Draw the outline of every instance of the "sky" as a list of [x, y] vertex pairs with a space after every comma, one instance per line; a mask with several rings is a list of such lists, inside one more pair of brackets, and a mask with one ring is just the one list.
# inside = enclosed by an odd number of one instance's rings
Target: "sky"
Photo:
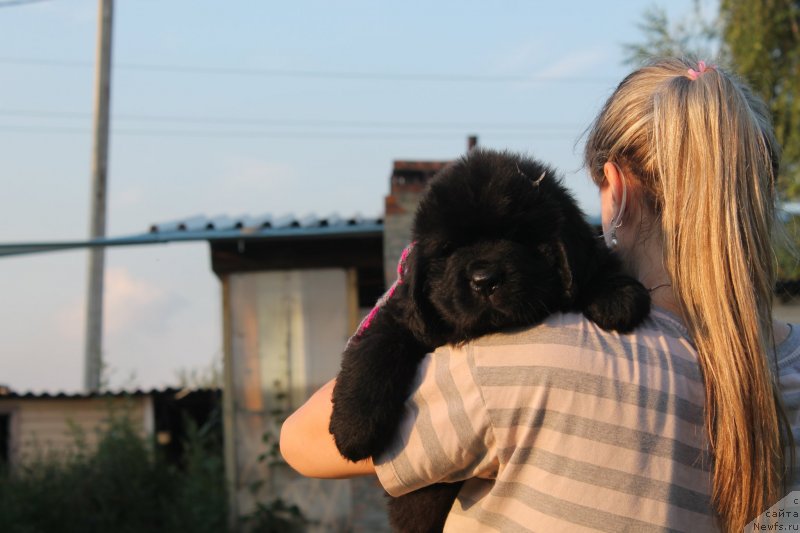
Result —
[[[545, 1], [525, 0], [372, 0], [215, 1], [207, 0], [116, 0], [114, 14], [107, 236], [142, 234], [153, 224], [200, 215], [327, 214], [381, 216], [393, 160], [450, 160], [464, 154], [467, 135], [477, 135], [481, 146], [521, 151], [558, 167], [587, 214], [599, 212], [596, 192], [581, 167], [582, 134], [614, 87], [628, 71], [622, 45], [643, 40], [639, 24], [646, 8], [659, 4], [675, 21], [690, 14], [693, 0]], [[46, 0], [20, 5], [0, 1], [0, 243], [78, 240], [88, 238], [94, 84], [98, 5], [95, 0]], [[210, 368], [222, 355], [221, 285], [211, 270], [208, 245], [201, 242], [107, 249], [103, 352], [106, 384], [113, 388], [159, 387], [177, 384], [179, 373]], [[0, 383], [18, 391], [76, 391], [82, 387], [87, 252], [73, 251], [0, 258]], [[714, 12], [715, 2], [704, 0], [704, 10]]]

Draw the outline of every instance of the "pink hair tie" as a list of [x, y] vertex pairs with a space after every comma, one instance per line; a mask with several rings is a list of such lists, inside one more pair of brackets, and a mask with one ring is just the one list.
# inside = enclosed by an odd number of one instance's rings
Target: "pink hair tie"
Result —
[[698, 61], [697, 70], [691, 68], [687, 70], [688, 76], [691, 80], [696, 80], [697, 78], [708, 70], [712, 70], [716, 67], [713, 65], [707, 65], [703, 60]]

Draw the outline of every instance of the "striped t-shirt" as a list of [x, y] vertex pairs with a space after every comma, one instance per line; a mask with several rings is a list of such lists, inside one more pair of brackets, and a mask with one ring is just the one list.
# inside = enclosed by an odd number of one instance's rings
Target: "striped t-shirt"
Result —
[[[645, 323], [629, 336], [606, 332], [578, 314], [555, 314], [539, 326], [517, 332], [491, 335], [459, 347], [442, 347], [424, 359], [397, 441], [388, 452], [374, 461], [380, 482], [395, 497], [433, 483], [466, 480], [446, 522], [445, 532], [477, 531], [709, 531], [715, 528], [710, 502], [711, 476], [704, 425], [704, 387], [693, 344], [678, 318], [655, 308]], [[791, 336], [778, 347], [779, 370], [791, 421], [800, 423], [800, 328], [794, 327]]]

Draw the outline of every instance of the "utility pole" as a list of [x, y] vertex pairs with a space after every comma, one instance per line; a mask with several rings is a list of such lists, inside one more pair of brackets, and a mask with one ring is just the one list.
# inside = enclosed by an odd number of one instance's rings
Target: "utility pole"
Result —
[[[94, 113], [94, 141], [92, 167], [92, 186], [90, 204], [90, 239], [105, 237], [106, 215], [106, 189], [108, 161], [111, 62], [113, 7], [113, 0], [99, 0]], [[103, 285], [104, 277], [104, 247], [92, 247], [89, 251], [88, 280], [85, 347], [84, 388], [89, 392], [99, 391], [102, 366]]]

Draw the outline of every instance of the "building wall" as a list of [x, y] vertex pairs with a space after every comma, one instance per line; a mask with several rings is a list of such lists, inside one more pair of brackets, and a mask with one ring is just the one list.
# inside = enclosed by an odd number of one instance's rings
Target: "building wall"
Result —
[[136, 427], [140, 428], [143, 436], [152, 433], [152, 410], [149, 397], [139, 396], [124, 398], [96, 397], [90, 398], [0, 398], [0, 413], [7, 413], [11, 414], [10, 425], [9, 462], [13, 466], [35, 459], [44, 455], [62, 454], [78, 451], [79, 443], [85, 445], [84, 452], [96, 448], [98, 440], [98, 432], [107, 425], [111, 415], [128, 415]]
[[379, 491], [372, 491], [376, 504], [368, 506], [371, 512], [362, 512], [355, 502], [364, 502], [362, 485], [346, 480], [317, 480], [302, 478], [278, 460], [276, 447], [281, 423], [292, 410], [299, 407], [317, 388], [337, 375], [341, 352], [359, 317], [356, 280], [352, 269], [321, 269], [269, 271], [230, 274], [223, 277], [225, 349], [225, 430], [226, 468], [233, 515], [243, 516], [253, 512], [259, 503], [265, 505], [277, 498], [299, 506], [305, 517], [313, 521], [308, 531], [330, 532], [341, 531], [383, 531], [379, 526], [361, 527], [359, 523], [387, 522]]

